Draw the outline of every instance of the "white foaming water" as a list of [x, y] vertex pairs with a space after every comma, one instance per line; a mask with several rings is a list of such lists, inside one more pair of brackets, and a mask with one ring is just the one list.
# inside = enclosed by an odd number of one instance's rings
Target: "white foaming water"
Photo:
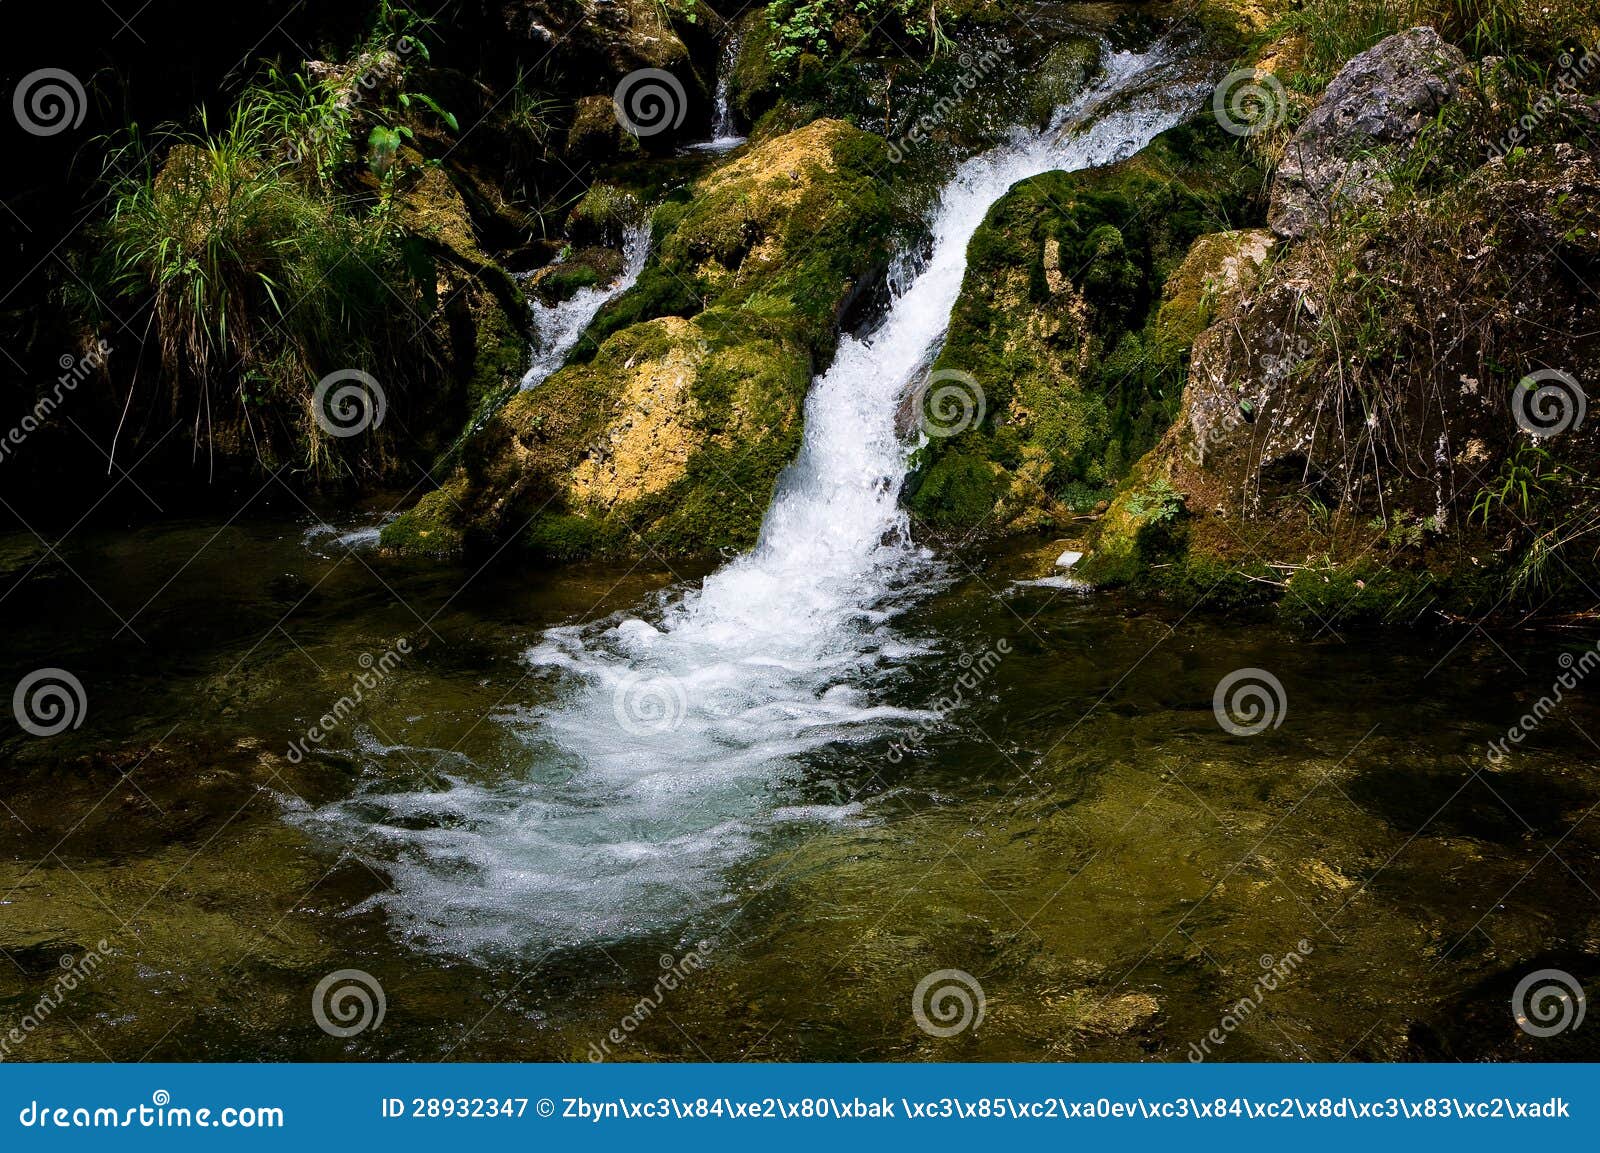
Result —
[[603, 305], [633, 286], [643, 269], [648, 255], [650, 233], [648, 220], [628, 228], [624, 243], [624, 267], [620, 276], [608, 285], [580, 288], [564, 301], [550, 306], [534, 300], [531, 305], [535, 338], [535, 347], [532, 362], [520, 384], [523, 389], [535, 387], [564, 365], [567, 356]]
[[393, 879], [394, 890], [373, 900], [419, 946], [468, 955], [544, 951], [664, 929], [727, 899], [726, 868], [755, 851], [759, 837], [782, 824], [863, 820], [860, 804], [818, 805], [798, 787], [829, 746], [879, 741], [930, 714], [885, 704], [886, 689], [933, 645], [896, 630], [893, 619], [938, 574], [927, 552], [912, 544], [898, 499], [912, 445], [896, 434], [896, 413], [935, 355], [960, 288], [969, 240], [992, 203], [1017, 181], [1052, 169], [1080, 169], [1130, 155], [1193, 106], [1203, 85], [1172, 80], [1161, 93], [1134, 91], [1154, 80], [1165, 58], [1123, 53], [1112, 57], [1104, 80], [1064, 115], [1115, 107], [1080, 132], [1029, 134], [960, 166], [932, 214], [932, 251], [922, 270], [904, 278], [881, 327], [868, 338], [842, 337], [833, 366], [815, 381], [807, 400], [803, 448], [780, 481], [755, 549], [707, 577], [699, 588], [671, 589], [640, 615], [551, 629], [527, 657], [559, 681], [555, 699], [508, 722], [530, 754], [524, 774], [489, 784], [449, 772], [444, 790], [363, 795], [301, 817], [347, 840], [356, 837]]
[[738, 56], [740, 40], [734, 35], [726, 43], [719, 64], [714, 93], [714, 108], [711, 140], [690, 145], [690, 150], [714, 152], [728, 151], [744, 143], [747, 138], [738, 134], [731, 106], [730, 78]]

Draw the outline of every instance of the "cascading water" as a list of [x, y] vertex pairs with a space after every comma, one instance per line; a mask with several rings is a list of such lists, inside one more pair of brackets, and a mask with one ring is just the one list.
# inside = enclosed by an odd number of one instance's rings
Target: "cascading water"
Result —
[[353, 834], [393, 879], [393, 891], [374, 899], [422, 947], [472, 955], [533, 951], [611, 940], [673, 926], [723, 898], [725, 869], [750, 853], [763, 833], [786, 821], [853, 819], [860, 808], [805, 805], [799, 787], [831, 746], [881, 742], [927, 714], [885, 704], [887, 690], [909, 663], [935, 647], [896, 628], [896, 617], [936, 573], [930, 556], [912, 543], [898, 497], [912, 446], [896, 433], [896, 412], [936, 352], [960, 289], [968, 242], [991, 204], [1017, 181], [1048, 170], [1084, 168], [1128, 156], [1195, 106], [1205, 84], [1166, 73], [1163, 53], [1112, 55], [1104, 79], [1057, 122], [1086, 124], [1077, 130], [1017, 135], [1009, 144], [963, 163], [942, 193], [931, 220], [932, 251], [923, 268], [902, 278], [883, 323], [869, 338], [842, 337], [835, 361], [809, 392], [803, 447], [779, 484], [755, 549], [706, 578], [701, 587], [670, 590], [639, 615], [549, 630], [527, 659], [561, 682], [554, 700], [511, 721], [532, 755], [526, 774], [488, 785], [453, 775], [443, 791], [370, 792], [303, 816], [348, 841]]
[[728, 151], [745, 142], [746, 137], [739, 135], [731, 106], [731, 76], [738, 57], [740, 41], [737, 36], [731, 36], [725, 45], [719, 64], [714, 93], [714, 107], [711, 140], [689, 146], [692, 150], [715, 152]]
[[643, 269], [649, 250], [649, 225], [647, 221], [628, 227], [624, 241], [624, 267], [620, 276], [608, 285], [581, 288], [565, 301], [550, 306], [534, 301], [531, 305], [535, 338], [535, 348], [531, 364], [521, 382], [522, 389], [531, 388], [542, 382], [565, 363], [566, 357], [604, 304], [633, 286]]

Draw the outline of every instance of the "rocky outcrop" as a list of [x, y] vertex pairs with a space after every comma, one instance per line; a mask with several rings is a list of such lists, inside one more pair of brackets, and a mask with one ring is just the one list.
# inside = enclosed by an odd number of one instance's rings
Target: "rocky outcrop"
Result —
[[1288, 143], [1273, 181], [1268, 221], [1274, 233], [1286, 239], [1298, 239], [1327, 225], [1341, 211], [1379, 201], [1389, 186], [1386, 173], [1408, 155], [1419, 134], [1444, 104], [1456, 98], [1465, 77], [1465, 58], [1459, 49], [1445, 42], [1433, 28], [1419, 27], [1387, 38], [1350, 61], [1333, 80], [1316, 106]]
[[1091, 580], [1148, 585], [1187, 600], [1274, 599], [1283, 613], [1316, 629], [1413, 616], [1425, 608], [1485, 610], [1532, 586], [1559, 604], [1562, 589], [1580, 596], [1595, 580], [1594, 534], [1600, 513], [1587, 478], [1600, 466], [1600, 447], [1586, 430], [1586, 400], [1600, 390], [1600, 302], [1585, 285], [1600, 266], [1600, 171], [1593, 157], [1565, 144], [1482, 165], [1459, 186], [1381, 208], [1361, 227], [1290, 243], [1254, 284], [1218, 302], [1218, 319], [1195, 340], [1180, 418], [1119, 490], [1083, 570]]
[[510, 400], [463, 448], [460, 468], [446, 484], [384, 530], [383, 546], [393, 552], [439, 554], [517, 545], [536, 554], [563, 559], [648, 547], [663, 555], [693, 555], [752, 543], [778, 473], [799, 448], [803, 398], [818, 358], [828, 355], [841, 311], [885, 261], [892, 208], [876, 172], [882, 161], [882, 142], [839, 121], [822, 121], [764, 144], [701, 180], [687, 197], [656, 211], [656, 251], [637, 285], [598, 317], [589, 334], [598, 350]]
[[[969, 246], [968, 267], [934, 376], [941, 380], [969, 379], [982, 400], [968, 406], [974, 418], [955, 430], [930, 407], [939, 390], [930, 387], [920, 422], [929, 435], [906, 493], [909, 507], [922, 525], [937, 530], [1012, 532], [1060, 525], [1109, 496], [1135, 459], [1157, 441], [1176, 411], [1187, 346], [1209, 317], [1210, 298], [1224, 282], [1235, 283], [1266, 240], [1253, 234], [1213, 242], [1216, 268], [1201, 268], [1203, 253], [1184, 259], [1192, 240], [1224, 222], [1249, 217], [1262, 178], [1236, 144], [1209, 116], [1165, 134], [1136, 157], [1104, 169], [1049, 174], [1020, 183], [992, 209]], [[1183, 269], [1163, 295], [1163, 282], [1181, 263]]]

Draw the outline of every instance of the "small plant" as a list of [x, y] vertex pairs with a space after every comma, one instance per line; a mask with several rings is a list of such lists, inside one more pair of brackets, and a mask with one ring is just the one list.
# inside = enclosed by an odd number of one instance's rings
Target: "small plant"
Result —
[[803, 54], [826, 58], [837, 53], [854, 50], [881, 29], [892, 44], [904, 39], [927, 40], [935, 58], [952, 43], [939, 24], [936, 0], [929, 4], [923, 16], [922, 0], [772, 0], [767, 7], [767, 22], [773, 34], [769, 52], [771, 61], [782, 68], [795, 64]]
[[[165, 127], [148, 139], [136, 132], [108, 158], [111, 211], [95, 276], [114, 295], [149, 300], [173, 407], [193, 406], [198, 438], [253, 445], [264, 459], [299, 451], [318, 472], [340, 471], [307, 401], [320, 377], [355, 365], [395, 382], [424, 369], [432, 354], [418, 345], [413, 316], [431, 312], [432, 270], [393, 222], [391, 200], [337, 192], [335, 174], [349, 152], [346, 116], [332, 113], [327, 86], [272, 73], [238, 100], [225, 127], [214, 131], [203, 112], [193, 133]], [[375, 131], [369, 146], [390, 156], [399, 143]]]
[[1128, 499], [1127, 508], [1132, 517], [1149, 524], [1165, 524], [1176, 520], [1184, 511], [1184, 499], [1166, 478], [1156, 478], [1144, 486], [1132, 491]]
[[[1512, 563], [1510, 589], [1516, 595], [1558, 584], [1573, 574], [1575, 566], [1592, 571], [1596, 557], [1595, 538], [1600, 535], [1600, 483], [1557, 461], [1545, 444], [1522, 440], [1506, 461], [1498, 478], [1478, 493], [1473, 502], [1471, 517], [1488, 526], [1498, 518], [1513, 522], [1511, 541], [1520, 535], [1523, 547]], [[1580, 541], [1589, 545], [1587, 556], [1575, 556]]]

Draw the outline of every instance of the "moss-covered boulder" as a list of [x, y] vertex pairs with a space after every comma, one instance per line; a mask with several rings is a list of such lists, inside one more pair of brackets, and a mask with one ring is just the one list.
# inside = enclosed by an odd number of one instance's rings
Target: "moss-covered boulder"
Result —
[[883, 184], [874, 178], [883, 142], [839, 121], [821, 121], [760, 146], [709, 175], [655, 215], [655, 252], [636, 286], [595, 319], [586, 358], [555, 373], [538, 388], [517, 394], [468, 441], [451, 481], [384, 529], [383, 546], [393, 552], [430, 554], [492, 549], [513, 541], [534, 553], [560, 560], [645, 548], [678, 557], [752, 544], [779, 472], [799, 447], [803, 398], [819, 358], [830, 353], [841, 312], [885, 267], [893, 212]]
[[415, 163], [395, 204], [397, 220], [433, 260], [433, 296], [440, 304], [430, 323], [438, 346], [446, 351], [444, 367], [448, 380], [425, 419], [417, 422], [418, 443], [431, 455], [442, 451], [489, 398], [501, 394], [521, 377], [529, 356], [531, 330], [525, 296], [512, 277], [480, 248], [465, 199], [453, 182], [438, 167]]
[[762, 144], [712, 173], [685, 193], [656, 209], [655, 252], [635, 287], [597, 316], [592, 334], [598, 338], [646, 318], [669, 314], [692, 315], [712, 306], [753, 308], [775, 321], [793, 324], [806, 342], [819, 354], [831, 350], [838, 319], [863, 286], [879, 278], [887, 266], [892, 209], [882, 172], [887, 163], [883, 140], [837, 120], [822, 120]]
[[1459, 182], [1399, 188], [1387, 201], [1279, 250], [1256, 278], [1214, 302], [1215, 321], [1195, 340], [1180, 417], [1119, 490], [1080, 569], [1089, 580], [1141, 586], [1189, 603], [1273, 602], [1279, 615], [1314, 632], [1411, 619], [1429, 609], [1463, 613], [1590, 603], [1599, 570], [1600, 496], [1590, 479], [1600, 467], [1600, 451], [1586, 428], [1586, 401], [1600, 386], [1600, 305], [1583, 283], [1600, 265], [1600, 172], [1591, 156], [1559, 145], [1488, 162]]
[[[1043, 528], [1085, 511], [1109, 495], [1135, 459], [1155, 442], [1176, 414], [1188, 344], [1202, 317], [1206, 291], [1199, 271], [1182, 280], [1186, 289], [1163, 296], [1164, 285], [1197, 236], [1259, 214], [1260, 175], [1236, 143], [1208, 117], [1166, 133], [1135, 157], [1104, 169], [1047, 174], [1020, 183], [993, 208], [969, 245], [967, 272], [935, 372], [968, 374], [983, 393], [982, 417], [950, 437], [930, 436], [908, 490], [908, 505], [920, 520], [937, 528], [983, 527], [993, 532]], [[923, 427], [939, 431], [934, 414], [924, 413]]]

